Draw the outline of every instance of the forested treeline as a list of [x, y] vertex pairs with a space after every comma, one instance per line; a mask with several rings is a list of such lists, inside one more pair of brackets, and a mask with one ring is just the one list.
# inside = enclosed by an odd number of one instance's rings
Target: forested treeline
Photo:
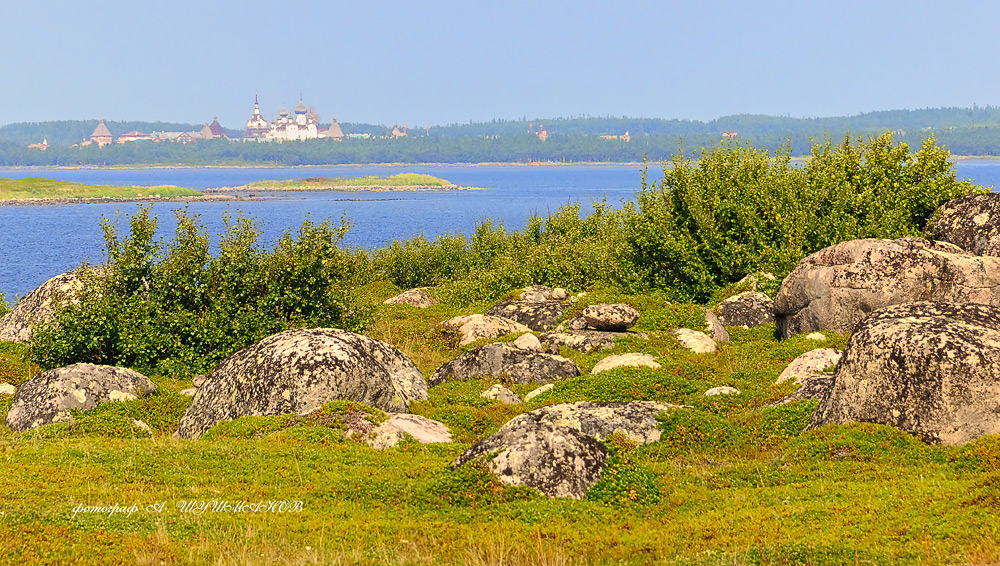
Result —
[[[0, 166], [171, 164], [201, 165], [220, 164], [267, 164], [310, 165], [360, 163], [591, 162], [664, 161], [681, 150], [693, 156], [703, 148], [717, 147], [727, 132], [735, 132], [737, 141], [772, 150], [787, 148], [792, 155], [808, 155], [814, 144], [843, 138], [848, 133], [861, 138], [892, 131], [896, 139], [916, 147], [931, 136], [955, 155], [1000, 155], [1000, 108], [978, 107], [873, 112], [850, 117], [806, 119], [755, 115], [728, 116], [708, 122], [636, 118], [582, 117], [545, 120], [507, 120], [413, 129], [405, 139], [385, 139], [386, 126], [368, 124], [342, 123], [343, 132], [370, 134], [371, 139], [349, 139], [339, 143], [324, 139], [278, 144], [205, 139], [189, 144], [139, 142], [103, 147], [68, 147], [89, 136], [97, 121], [68, 121], [10, 125], [0, 128]], [[106, 122], [115, 137], [126, 131], [190, 131], [199, 125], [139, 122]], [[46, 151], [29, 150], [26, 145], [47, 138], [51, 147]], [[599, 138], [603, 135], [621, 135], [628, 130], [631, 141]], [[543, 124], [549, 138], [543, 142], [534, 134]]]

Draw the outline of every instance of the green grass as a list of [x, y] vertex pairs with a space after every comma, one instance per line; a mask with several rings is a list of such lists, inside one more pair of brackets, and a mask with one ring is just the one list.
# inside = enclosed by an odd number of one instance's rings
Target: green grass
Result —
[[141, 198], [155, 196], [166, 198], [201, 196], [201, 192], [171, 185], [122, 187], [91, 185], [33, 177], [34, 178], [16, 179], [0, 178], [0, 201], [6, 200], [35, 198], [54, 199], [103, 198]]
[[[822, 344], [798, 337], [778, 343], [772, 326], [732, 332], [732, 341], [713, 354], [694, 355], [679, 347], [668, 331], [674, 326], [694, 324], [699, 306], [669, 303], [655, 296], [617, 295], [596, 290], [587, 300], [634, 303], [643, 315], [637, 327], [650, 338], [622, 340], [614, 350], [586, 355], [563, 349], [585, 372], [524, 405], [506, 406], [477, 396], [497, 379], [448, 382], [431, 390], [429, 400], [412, 404], [413, 412], [447, 423], [456, 442], [446, 445], [421, 445], [411, 441], [386, 451], [374, 451], [358, 440], [345, 439], [336, 415], [363, 409], [377, 422], [382, 413], [354, 404], [332, 404], [323, 409], [328, 418], [250, 417], [217, 426], [197, 442], [170, 437], [190, 399], [177, 395], [190, 381], [154, 375], [160, 394], [79, 414], [75, 425], [59, 424], [19, 435], [0, 425], [0, 563], [25, 564], [536, 564], [701, 564], [705, 565], [848, 564], [996, 564], [1000, 556], [1000, 440], [990, 436], [963, 447], [929, 447], [908, 434], [881, 425], [859, 424], [801, 432], [817, 403], [809, 401], [771, 408], [768, 403], [796, 389], [793, 384], [774, 385], [779, 372], [796, 356], [815, 347], [844, 347], [847, 336], [831, 335]], [[693, 406], [662, 418], [663, 440], [637, 448], [621, 438], [608, 439], [613, 458], [600, 483], [581, 501], [549, 500], [528, 488], [510, 488], [475, 466], [451, 472], [448, 465], [466, 449], [519, 413], [552, 403], [584, 400], [656, 400]], [[395, 290], [383, 284], [372, 291], [377, 313], [366, 334], [393, 343], [416, 361], [425, 375], [459, 353], [437, 329], [437, 323], [453, 316], [485, 311], [490, 305], [420, 309], [379, 304]], [[183, 501], [301, 500], [301, 513], [183, 512]], [[592, 376], [586, 372], [603, 356], [633, 351], [655, 354], [662, 369], [622, 369]], [[0, 380], [18, 384], [34, 371], [23, 347], [0, 343]], [[77, 506], [133, 505], [140, 509], [133, 515], [72, 512]], [[704, 398], [704, 390], [728, 384], [744, 391], [738, 397]], [[130, 427], [131, 419], [142, 418], [154, 431], [150, 437]], [[0, 396], [0, 414], [5, 413], [13, 398]], [[536, 386], [513, 385], [521, 396]]]
[[426, 188], [431, 189], [435, 188], [454, 187], [454, 184], [446, 180], [425, 174], [403, 173], [385, 177], [371, 176], [348, 178], [311, 177], [295, 180], [273, 180], [259, 181], [248, 184], [247, 187], [272, 189], [335, 188], [349, 189], [354, 188]]

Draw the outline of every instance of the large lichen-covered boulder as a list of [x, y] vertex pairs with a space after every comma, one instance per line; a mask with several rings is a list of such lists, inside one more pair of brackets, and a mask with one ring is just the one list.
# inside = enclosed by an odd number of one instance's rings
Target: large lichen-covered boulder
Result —
[[44, 372], [23, 383], [17, 390], [13, 403], [6, 416], [6, 424], [10, 429], [20, 432], [48, 424], [71, 420], [70, 410], [89, 410], [104, 402], [134, 400], [156, 391], [156, 385], [142, 374], [126, 368], [80, 363]]
[[504, 378], [513, 383], [543, 383], [580, 376], [579, 370], [574, 362], [561, 356], [524, 350], [508, 343], [495, 343], [474, 348], [443, 365], [434, 372], [428, 380], [429, 386], [437, 386], [448, 379], [466, 380], [484, 377]]
[[939, 239], [954, 244], [967, 251], [977, 255], [1000, 256], [1000, 194], [995, 193], [968, 195], [951, 200], [940, 206], [936, 214], [931, 229]]
[[622, 332], [633, 326], [638, 320], [640, 315], [633, 307], [623, 304], [595, 304], [585, 308], [567, 324], [571, 330], [594, 330], [616, 332]]
[[499, 338], [511, 334], [518, 334], [531, 331], [528, 327], [509, 319], [495, 316], [475, 314], [451, 318], [441, 324], [447, 331], [457, 332], [459, 336], [459, 345], [467, 345], [481, 339], [490, 339]]
[[1000, 433], [1000, 308], [984, 305], [922, 302], [894, 306], [880, 310], [863, 319], [848, 342], [833, 377], [833, 385], [814, 415], [810, 428], [834, 423], [867, 422], [892, 426], [918, 436], [928, 442], [952, 445], [962, 444], [986, 435]]
[[547, 406], [521, 415], [509, 421], [494, 434], [473, 446], [452, 463], [453, 470], [471, 462], [479, 462], [496, 474], [499, 480], [509, 485], [533, 487], [549, 497], [582, 499], [588, 489], [597, 482], [607, 464], [608, 452], [602, 441], [615, 432], [625, 435], [638, 444], [657, 442], [662, 435], [656, 416], [662, 412], [676, 410], [678, 406], [662, 403], [636, 401], [629, 403], [607, 403], [581, 402]]
[[858, 322], [870, 312], [892, 305], [931, 300], [938, 301], [1000, 305], [1000, 258], [975, 256], [949, 243], [916, 238], [902, 238], [893, 240], [868, 239], [845, 242], [823, 249], [803, 259], [785, 279], [775, 301], [777, 326], [780, 335], [785, 338], [801, 333], [823, 330], [849, 334]]
[[83, 289], [83, 270], [76, 270], [55, 276], [20, 299], [9, 312], [0, 319], [0, 341], [26, 342], [30, 340], [32, 328], [36, 325], [50, 321], [54, 315], [54, 308], [57, 302], [62, 301], [72, 302], [77, 300], [77, 294]]
[[337, 329], [316, 328], [285, 331], [265, 338], [222, 361], [209, 375], [197, 392], [181, 420], [178, 435], [183, 438], [196, 438], [217, 423], [246, 416], [310, 413], [330, 401], [341, 400], [358, 401], [387, 412], [407, 412], [410, 401], [427, 399], [427, 385], [418, 368], [401, 352], [388, 344], [354, 333]]
[[738, 326], [748, 328], [754, 328], [774, 321], [774, 301], [763, 293], [752, 291], [747, 291], [728, 298], [722, 301], [719, 306], [719, 318], [725, 326]]
[[556, 326], [568, 307], [568, 303], [529, 301], [516, 301], [497, 304], [485, 314], [492, 316], [506, 318], [526, 326], [533, 331], [546, 331]]

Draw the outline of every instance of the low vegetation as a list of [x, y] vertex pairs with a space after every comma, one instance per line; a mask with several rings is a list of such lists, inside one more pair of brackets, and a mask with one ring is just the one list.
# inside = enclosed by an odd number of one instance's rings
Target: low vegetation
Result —
[[348, 178], [309, 177], [297, 180], [269, 181], [259, 181], [248, 184], [247, 188], [284, 189], [324, 189], [335, 188], [339, 189], [362, 188], [366, 189], [375, 188], [435, 188], [454, 187], [455, 185], [446, 180], [425, 174], [402, 173], [389, 176], [371, 176]]
[[91, 185], [34, 177], [22, 179], [0, 179], [0, 201], [16, 199], [74, 199], [97, 198], [170, 198], [200, 196], [201, 192], [171, 185], [122, 187], [114, 186]]
[[[754, 270], [770, 269], [783, 276], [801, 256], [841, 238], [919, 234], [939, 202], [977, 189], [956, 181], [943, 151], [930, 143], [915, 154], [885, 138], [820, 147], [804, 169], [760, 150], [727, 146], [711, 151], [698, 163], [678, 159], [661, 180], [645, 183], [637, 203], [617, 211], [599, 202], [589, 216], [570, 206], [517, 232], [484, 223], [471, 237], [418, 238], [369, 253], [339, 246], [347, 224], [307, 224], [269, 251], [258, 248], [252, 222], [231, 219], [215, 256], [195, 216], [179, 212], [177, 236], [169, 243], [153, 241], [155, 219], [140, 210], [124, 235], [105, 224], [109, 262], [77, 306], [65, 305], [56, 323], [42, 330], [30, 347], [0, 343], [0, 382], [19, 384], [42, 369], [77, 361], [116, 363], [146, 372], [160, 389], [156, 395], [76, 414], [76, 421], [17, 434], [0, 425], [0, 556], [24, 564], [601, 564], [995, 564], [999, 560], [1000, 444], [991, 436], [962, 447], [936, 447], [884, 425], [856, 424], [802, 432], [816, 406], [815, 400], [770, 407], [798, 386], [774, 381], [791, 359], [819, 345], [843, 349], [848, 337], [827, 333], [821, 344], [801, 336], [778, 342], [772, 325], [733, 333], [715, 354], [694, 354], [679, 346], [669, 330], [701, 324], [704, 305], [739, 290], [733, 283]], [[318, 417], [249, 417], [219, 425], [196, 442], [171, 437], [189, 400], [178, 393], [221, 358], [264, 335], [295, 326], [340, 326], [389, 342], [413, 359], [425, 376], [460, 352], [437, 325], [451, 316], [480, 312], [532, 282], [589, 291], [574, 309], [602, 302], [627, 303], [642, 313], [636, 328], [650, 338], [620, 340], [612, 351], [584, 354], [563, 348], [584, 373], [521, 405], [507, 406], [478, 396], [494, 379], [443, 383], [410, 410], [449, 425], [454, 443], [428, 446], [409, 441], [382, 452], [345, 437], [337, 416], [360, 410], [374, 423], [385, 415], [356, 403], [332, 404]], [[549, 500], [529, 488], [507, 486], [479, 466], [450, 471], [449, 462], [517, 414], [546, 405], [583, 400], [628, 401], [642, 399], [691, 406], [662, 417], [663, 440], [639, 447], [618, 436], [608, 438], [609, 467], [583, 501]], [[243, 513], [184, 509], [185, 501], [254, 502], [302, 500], [301, 512]], [[622, 368], [590, 376], [589, 371], [602, 356], [630, 352], [652, 353], [662, 368]], [[441, 303], [425, 310], [381, 302], [404, 288], [428, 284]], [[82, 509], [136, 503], [130, 515]], [[737, 387], [740, 395], [704, 397], [715, 386]], [[522, 397], [535, 386], [507, 384]], [[0, 415], [13, 398], [0, 395]], [[152, 432], [133, 426], [142, 417]]]

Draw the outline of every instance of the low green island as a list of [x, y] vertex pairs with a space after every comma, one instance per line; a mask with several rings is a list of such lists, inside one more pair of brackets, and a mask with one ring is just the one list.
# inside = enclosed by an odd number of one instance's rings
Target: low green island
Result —
[[402, 173], [390, 176], [369, 176], [349, 178], [343, 177], [330, 178], [323, 176], [315, 176], [292, 180], [270, 180], [253, 182], [243, 186], [230, 188], [239, 190], [252, 189], [281, 190], [329, 190], [352, 191], [362, 190], [389, 191], [446, 190], [482, 190], [469, 187], [461, 187], [447, 180], [426, 174], [406, 173]]
[[170, 199], [202, 196], [202, 192], [172, 185], [144, 186], [122, 186], [92, 185], [34, 177], [22, 179], [0, 178], [0, 202], [39, 200], [71, 201], [96, 199], [123, 200]]

